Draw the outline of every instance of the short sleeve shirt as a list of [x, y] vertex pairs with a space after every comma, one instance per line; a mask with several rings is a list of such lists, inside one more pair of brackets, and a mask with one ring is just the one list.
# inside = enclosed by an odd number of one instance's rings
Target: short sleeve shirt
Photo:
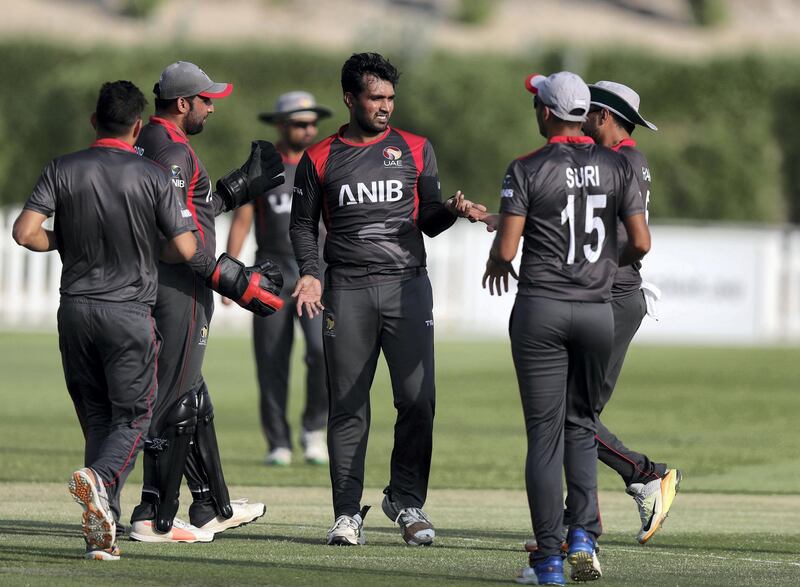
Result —
[[518, 294], [574, 301], [606, 302], [611, 300], [611, 286], [617, 267], [617, 220], [645, 212], [633, 170], [627, 160], [607, 148], [597, 145], [588, 137], [557, 137], [551, 138], [546, 146], [511, 163], [505, 175], [501, 192], [501, 212], [526, 217]]

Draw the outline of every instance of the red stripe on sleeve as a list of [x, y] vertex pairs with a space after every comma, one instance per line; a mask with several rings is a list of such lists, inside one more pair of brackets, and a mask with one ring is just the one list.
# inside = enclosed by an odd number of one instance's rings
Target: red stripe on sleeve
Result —
[[196, 186], [199, 180], [199, 163], [193, 149], [186, 144], [192, 158], [194, 167], [194, 171], [190, 182], [187, 191], [186, 201], [187, 207], [191, 214], [199, 232], [202, 244], [205, 244], [205, 235], [201, 224], [198, 219], [196, 207], [193, 200], [195, 193]]
[[338, 134], [334, 134], [307, 149], [306, 152], [314, 165], [318, 176], [320, 196], [322, 200], [323, 219], [326, 229], [330, 232], [330, 213], [324, 191], [323, 186], [328, 161], [333, 140], [337, 138]]
[[418, 182], [419, 178], [422, 173], [424, 164], [424, 156], [423, 152], [424, 146], [427, 141], [425, 137], [395, 128], [392, 129], [400, 135], [409, 147], [416, 169], [416, 177], [414, 183], [414, 200], [413, 219], [417, 221], [419, 205]]

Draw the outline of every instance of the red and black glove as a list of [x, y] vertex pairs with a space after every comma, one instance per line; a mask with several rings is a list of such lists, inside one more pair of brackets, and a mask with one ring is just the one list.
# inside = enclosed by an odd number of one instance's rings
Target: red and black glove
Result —
[[213, 271], [207, 280], [207, 284], [210, 288], [224, 296], [229, 298], [245, 309], [263, 317], [271, 315], [282, 308], [284, 301], [279, 297], [283, 284], [283, 279], [280, 269], [269, 259], [250, 267], [245, 267], [243, 263], [223, 252], [218, 259]]

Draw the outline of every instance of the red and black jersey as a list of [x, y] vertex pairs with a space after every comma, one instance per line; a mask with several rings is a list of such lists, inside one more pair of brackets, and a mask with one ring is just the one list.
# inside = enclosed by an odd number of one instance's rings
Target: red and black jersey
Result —
[[157, 277], [157, 261], [160, 249], [158, 237], [162, 234], [170, 239], [184, 232], [194, 230], [194, 226], [168, 173], [159, 166], [138, 156], [130, 145], [117, 139], [102, 139], [95, 142], [90, 148], [54, 159], [47, 165], [24, 207], [47, 216], [55, 215], [54, 226], [58, 250], [63, 263], [60, 291], [63, 296], [80, 296], [110, 302], [138, 302], [153, 306], [156, 300]]
[[170, 121], [153, 115], [148, 124], [143, 127], [135, 147], [140, 154], [160, 164], [168, 170], [172, 177], [172, 183], [182, 192], [186, 206], [191, 214], [197, 229], [198, 245], [198, 253], [202, 253], [209, 258], [214, 259], [216, 252], [215, 217], [223, 211], [223, 202], [213, 191], [206, 169], [193, 150], [185, 133]]
[[[633, 139], [627, 138], [611, 148], [627, 159], [633, 168], [638, 184], [646, 216], [649, 222], [649, 207], [651, 184], [651, 178], [648, 161], [642, 152], [636, 148], [636, 143]], [[620, 299], [639, 291], [642, 280], [639, 271], [642, 263], [637, 263], [619, 268], [612, 284], [612, 295], [613, 299]], [[621, 254], [628, 242], [627, 231], [622, 223], [618, 223], [617, 231], [618, 245], [618, 250]]]
[[328, 265], [327, 282], [330, 287], [357, 288], [404, 279], [425, 267], [426, 257], [422, 235], [435, 236], [452, 225], [457, 218], [443, 206], [435, 155], [432, 147], [425, 137], [390, 127], [376, 139], [367, 143], [354, 143], [345, 139], [343, 126], [338, 132], [309, 148], [301, 159], [296, 174], [290, 226], [290, 233], [301, 275], [319, 276], [319, 263], [317, 247], [318, 223], [321, 214], [327, 233], [323, 256]]
[[569, 301], [606, 302], [611, 300], [611, 284], [617, 268], [617, 221], [644, 212], [644, 206], [633, 169], [626, 159], [606, 147], [595, 145], [590, 137], [551, 137], [546, 146], [511, 163], [506, 173], [501, 193], [501, 212], [526, 217], [518, 293], [522, 295], [538, 296]]

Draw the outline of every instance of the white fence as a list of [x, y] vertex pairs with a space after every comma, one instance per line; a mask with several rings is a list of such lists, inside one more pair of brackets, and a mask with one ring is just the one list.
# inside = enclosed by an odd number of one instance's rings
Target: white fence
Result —
[[[735, 227], [722, 225], [692, 226], [657, 225], [652, 227], [654, 248], [645, 260], [644, 277], [661, 288], [660, 321], [646, 319], [636, 341], [684, 344], [767, 344], [800, 342], [800, 229]], [[499, 298], [490, 296], [480, 285], [486, 258], [493, 237], [479, 226], [460, 221], [454, 228], [435, 239], [427, 239], [429, 273], [433, 284], [437, 336], [456, 338], [504, 337], [515, 290]], [[0, 214], [0, 330], [54, 329], [58, 300], [60, 261], [57, 253], [39, 254], [29, 252], [16, 245], [11, 238], [11, 225], [19, 210], [5, 209]], [[238, 307], [217, 305], [214, 320], [215, 330], [248, 332], [250, 323], [249, 314]], [[227, 217], [219, 217], [217, 225], [218, 245], [225, 247], [229, 223]], [[250, 237], [241, 256], [246, 261], [253, 260], [254, 242]]]

